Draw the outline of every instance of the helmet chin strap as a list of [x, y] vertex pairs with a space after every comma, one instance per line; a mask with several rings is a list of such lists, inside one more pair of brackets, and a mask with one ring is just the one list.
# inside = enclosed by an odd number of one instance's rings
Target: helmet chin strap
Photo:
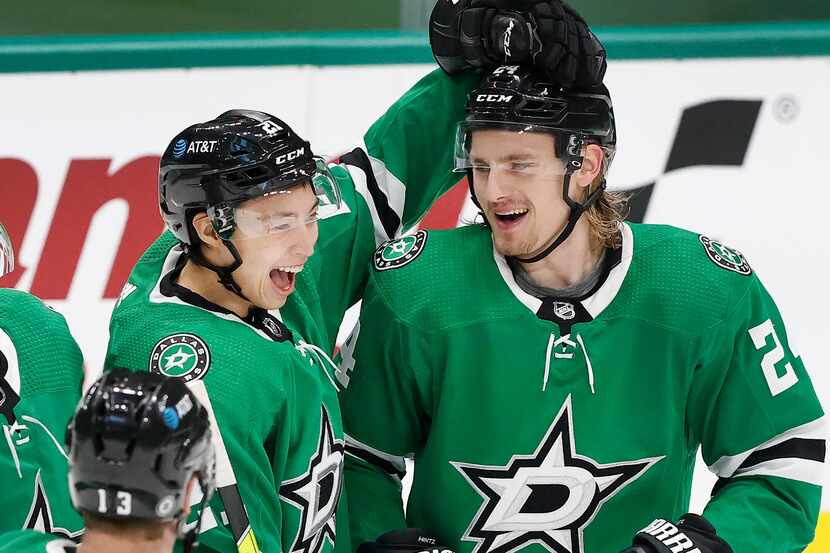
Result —
[[606, 182], [603, 180], [602, 184], [585, 199], [582, 203], [572, 200], [569, 195], [569, 185], [572, 172], [565, 174], [563, 181], [563, 198], [568, 205], [570, 211], [567, 223], [563, 229], [555, 239], [543, 250], [539, 253], [531, 257], [510, 256], [514, 259], [523, 263], [534, 263], [540, 261], [549, 255], [569, 237], [573, 231], [579, 219], [582, 215], [599, 197], [606, 188]]
[[188, 254], [195, 263], [212, 271], [218, 276], [218, 282], [228, 290], [247, 302], [252, 303], [243, 293], [241, 288], [233, 278], [232, 273], [242, 265], [242, 259], [235, 245], [229, 240], [234, 231], [235, 225], [232, 205], [226, 204], [220, 204], [207, 210], [213, 228], [217, 235], [233, 257], [234, 261], [231, 265], [224, 267], [218, 266], [206, 259], [199, 247], [188, 247]]

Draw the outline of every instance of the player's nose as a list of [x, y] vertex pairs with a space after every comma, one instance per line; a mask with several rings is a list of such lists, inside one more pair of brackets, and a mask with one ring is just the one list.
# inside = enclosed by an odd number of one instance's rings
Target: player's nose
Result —
[[295, 239], [294, 246], [297, 253], [301, 254], [307, 258], [313, 254], [318, 235], [318, 231], [317, 222], [298, 226], [295, 232]]

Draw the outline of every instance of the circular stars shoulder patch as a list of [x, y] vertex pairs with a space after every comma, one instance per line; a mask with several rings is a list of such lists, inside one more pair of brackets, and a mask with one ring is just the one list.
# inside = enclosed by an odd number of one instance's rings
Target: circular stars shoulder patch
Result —
[[389, 241], [381, 245], [374, 253], [374, 266], [377, 271], [399, 268], [412, 262], [424, 249], [427, 239], [428, 233], [422, 229], [413, 234], [405, 236], [395, 240]]
[[752, 270], [745, 258], [740, 252], [708, 237], [700, 235], [699, 239], [711, 261], [722, 268], [728, 270], [744, 275], [750, 275]]
[[207, 344], [199, 337], [193, 334], [185, 333], [180, 333], [168, 336], [157, 342], [152, 351], [149, 366], [150, 372], [158, 373], [171, 377], [180, 378], [187, 382], [203, 378], [210, 366], [210, 354]]

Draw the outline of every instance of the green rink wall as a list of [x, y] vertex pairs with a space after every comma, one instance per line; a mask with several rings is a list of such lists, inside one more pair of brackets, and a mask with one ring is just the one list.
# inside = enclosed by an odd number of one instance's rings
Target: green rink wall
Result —
[[[19, 37], [0, 37], [0, 72], [24, 72], [164, 68], [303, 65], [338, 65], [432, 63], [432, 57], [424, 32], [396, 31], [339, 31], [325, 32], [225, 33]], [[830, 20], [814, 22], [669, 26], [665, 27], [605, 27], [597, 29], [597, 33], [608, 49], [610, 59], [656, 59], [830, 55]]]
[[[412, 12], [423, 11], [422, 23], [434, 0], [249, 0], [243, 2], [231, 2], [227, 0], [33, 0], [21, 2], [2, 0], [0, 4], [0, 35], [57, 35], [201, 32], [293, 31], [347, 29], [397, 29]], [[672, 25], [676, 24], [787, 21], [830, 19], [830, 3], [825, 0], [691, 0], [637, 0], [623, 1], [595, 0], [568, 0], [592, 26], [615, 25]]]

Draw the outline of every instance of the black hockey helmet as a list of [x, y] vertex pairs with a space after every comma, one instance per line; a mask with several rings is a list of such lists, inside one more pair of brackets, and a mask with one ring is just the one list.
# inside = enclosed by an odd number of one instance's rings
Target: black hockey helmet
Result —
[[[230, 110], [210, 121], [193, 125], [180, 132], [170, 143], [161, 158], [159, 174], [159, 202], [161, 214], [168, 228], [185, 246], [194, 261], [216, 272], [225, 287], [245, 298], [230, 274], [243, 263], [230, 239], [236, 229], [235, 208], [245, 201], [286, 190], [303, 183], [311, 185], [320, 202], [321, 210], [339, 207], [341, 199], [339, 189], [324, 160], [314, 155], [308, 142], [299, 137], [285, 122], [267, 113], [249, 110]], [[207, 212], [214, 228], [236, 260], [230, 267], [215, 267], [201, 256], [198, 247], [199, 241], [191, 224], [193, 216], [200, 212]]]
[[13, 245], [10, 237], [4, 226], [0, 222], [0, 277], [13, 272], [15, 264]]
[[[518, 133], [537, 132], [553, 134], [555, 138], [555, 154], [564, 163], [563, 196], [571, 211], [568, 223], [557, 239], [544, 251], [531, 259], [519, 259], [525, 262], [539, 261], [550, 253], [569, 236], [579, 217], [605, 190], [605, 178], [616, 151], [616, 128], [610, 95], [604, 84], [589, 90], [567, 90], [532, 68], [520, 66], [500, 66], [484, 77], [480, 86], [469, 94], [466, 109], [466, 118], [458, 127], [455, 146], [455, 171], [470, 171], [474, 164], [469, 158], [472, 132], [482, 129], [498, 129], [511, 130]], [[604, 152], [603, 181], [582, 203], [571, 199], [568, 192], [571, 175], [582, 167], [584, 146], [589, 143], [598, 144]], [[470, 175], [470, 187], [473, 200], [478, 204]]]
[[115, 369], [98, 379], [84, 396], [67, 430], [70, 462], [69, 475], [70, 496], [75, 509], [101, 518], [170, 521], [181, 519], [188, 482], [196, 475], [202, 492], [203, 506], [214, 492], [215, 464], [208, 413], [183, 381], [152, 373]]

